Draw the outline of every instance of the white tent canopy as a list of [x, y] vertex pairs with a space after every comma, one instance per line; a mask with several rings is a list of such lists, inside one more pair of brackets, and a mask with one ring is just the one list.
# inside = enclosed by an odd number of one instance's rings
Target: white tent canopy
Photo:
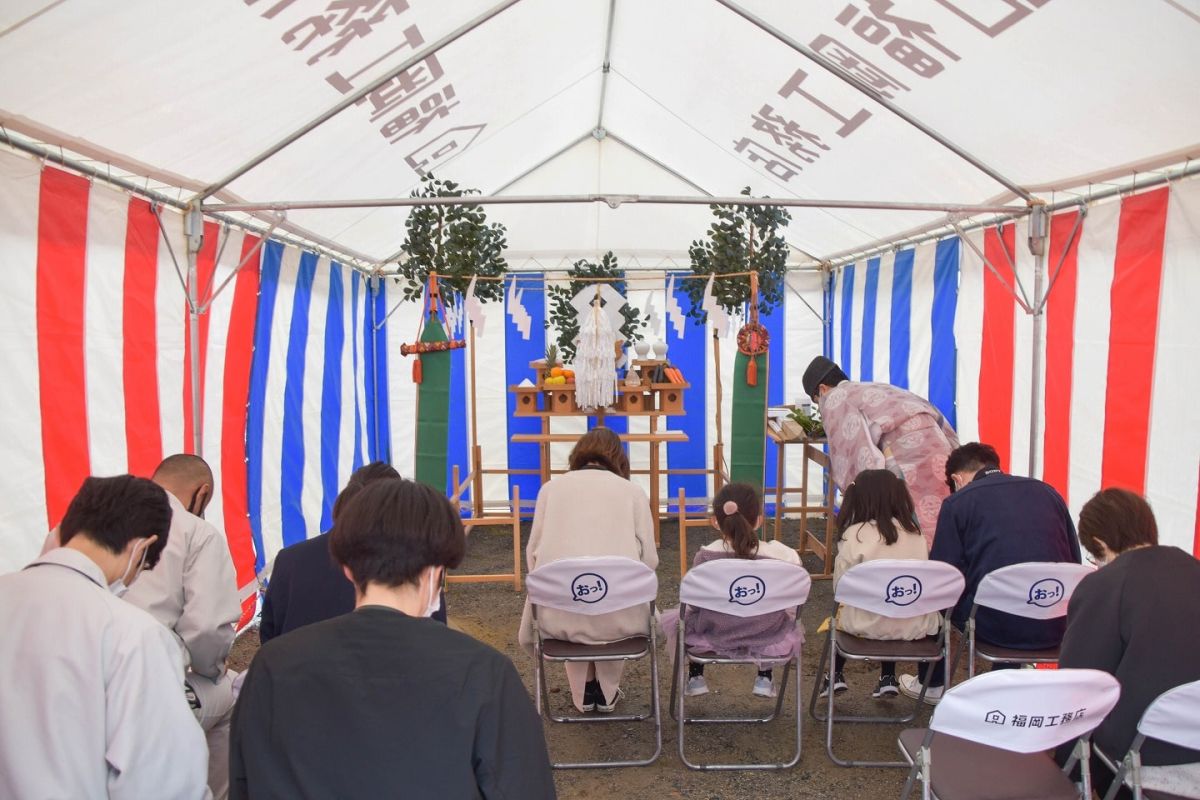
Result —
[[[1200, 93], [1200, 4], [1193, 0], [919, 0], [794, 3], [787, 0], [574, 0], [455, 0], [247, 0], [222, 4], [24, 0], [0, 8], [0, 50], [8, 79], [0, 89], [0, 119], [8, 133], [52, 145], [185, 199], [236, 176], [206, 203], [405, 198], [428, 170], [491, 195], [616, 193], [732, 196], [744, 186], [771, 197], [995, 205], [1019, 199], [1013, 188], [1050, 199], [1182, 163], [1200, 150], [1193, 102]], [[695, 208], [544, 205], [496, 209], [493, 218], [508, 223], [513, 254], [545, 256], [613, 250], [683, 256], [704, 214]], [[940, 211], [797, 208], [787, 236], [802, 253], [824, 260], [943, 220]], [[367, 266], [395, 256], [403, 237], [404, 208], [321, 208], [289, 211], [288, 229]], [[362, 89], [413, 62], [417, 66], [246, 171], [242, 169]], [[870, 84], [870, 97], [838, 75]], [[972, 156], [973, 164], [928, 133]]]
[[[689, 268], [688, 247], [711, 223], [707, 203], [749, 191], [790, 207], [791, 276], [772, 328], [771, 405], [803, 397], [799, 366], [820, 351], [839, 361], [852, 379], [886, 381], [931, 398], [964, 438], [996, 444], [1008, 469], [1046, 478], [1076, 510], [1101, 486], [1125, 485], [1151, 498], [1166, 542], [1200, 550], [1199, 428], [1192, 400], [1200, 391], [1193, 310], [1200, 304], [1200, 180], [1181, 180], [1200, 173], [1200, 0], [284, 0], [159, 1], [7, 0], [0, 8], [0, 342], [0, 405], [7, 409], [12, 483], [0, 498], [0, 572], [26, 564], [87, 473], [146, 472], [166, 453], [200, 450], [219, 470], [223, 507], [210, 510], [227, 534], [244, 591], [278, 548], [325, 529], [336, 490], [362, 461], [389, 460], [408, 475], [413, 460], [415, 390], [399, 345], [412, 341], [423, 313], [386, 276], [400, 256], [410, 195], [429, 173], [479, 191], [490, 220], [506, 224], [509, 268], [526, 271], [478, 340], [479, 374], [454, 361], [449, 463], [468, 469], [468, 441], [480, 440], [488, 504], [536, 496], [535, 448], [511, 441], [531, 421], [514, 419], [506, 386], [520, 383], [552, 334], [546, 290], [572, 261], [614, 251], [624, 269], [645, 270], [629, 283], [632, 304], [668, 308], [668, 270]], [[667, 491], [702, 498], [714, 439], [727, 436], [730, 381], [732, 341], [712, 360], [703, 323], [656, 331], [692, 383], [685, 415], [669, 418], [690, 446], [667, 448]], [[1047, 247], [1035, 257], [1026, 245], [1046, 203], [1051, 210]], [[201, 306], [204, 282], [229, 288], [201, 312], [188, 313], [181, 284]], [[466, 386], [477, 378], [479, 431], [467, 431]], [[532, 323], [522, 335], [513, 323], [514, 299]], [[784, 458], [790, 486], [805, 466]]]

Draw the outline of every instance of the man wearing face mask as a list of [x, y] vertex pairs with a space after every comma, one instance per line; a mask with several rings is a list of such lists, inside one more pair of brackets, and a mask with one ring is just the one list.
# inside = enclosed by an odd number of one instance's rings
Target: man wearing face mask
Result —
[[382, 479], [365, 486], [340, 512], [330, 535], [330, 551], [355, 588], [356, 609], [351, 613], [301, 627], [264, 645], [252, 662], [234, 712], [230, 762], [232, 798], [289, 797], [385, 798], [554, 798], [555, 792], [540, 719], [512, 663], [496, 650], [429, 618], [438, 607], [442, 575], [461, 562], [466, 546], [460, 517], [442, 492], [405, 479]]
[[182, 665], [173, 637], [147, 613], [117, 598], [152, 574], [170, 540], [172, 510], [164, 491], [148, 480], [126, 475], [108, 478], [87, 478], [70, 504], [60, 526], [62, 546], [48, 551], [21, 572], [0, 577], [0, 714], [0, 797], [205, 798], [206, 746], [184, 696]]
[[225, 663], [235, 638], [235, 627], [241, 612], [235, 570], [225, 536], [202, 517], [213, 495], [213, 475], [205, 460], [195, 455], [179, 454], [167, 457], [155, 471], [151, 479], [165, 490], [172, 512], [169, 542], [156, 569], [143, 577], [124, 599], [148, 612], [173, 633], [186, 660], [188, 697], [209, 745], [209, 785], [216, 800], [228, 797], [228, 743], [233, 704], [232, 683], [237, 674], [226, 671]]

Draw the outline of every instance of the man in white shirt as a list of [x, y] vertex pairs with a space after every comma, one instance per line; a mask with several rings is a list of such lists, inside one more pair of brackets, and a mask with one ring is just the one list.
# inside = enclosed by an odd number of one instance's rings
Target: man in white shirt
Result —
[[141, 609], [118, 599], [143, 571], [155, 565], [169, 539], [171, 509], [163, 490], [147, 480], [126, 475], [109, 478], [86, 478], [60, 525], [62, 546], [47, 553], [20, 572], [0, 577], [0, 751], [0, 797], [202, 798], [206, 796], [206, 744], [184, 697], [182, 664], [172, 635]]
[[209, 750], [209, 786], [216, 800], [228, 797], [229, 736], [233, 705], [232, 682], [236, 674], [227, 672], [225, 664], [235, 637], [235, 627], [241, 612], [235, 570], [225, 537], [216, 527], [201, 518], [213, 494], [213, 475], [205, 460], [195, 455], [179, 454], [167, 457], [155, 471], [151, 479], [165, 490], [172, 512], [170, 535], [157, 568], [143, 576], [124, 599], [148, 612], [173, 633], [188, 664], [185, 680], [196, 717], [205, 733]]

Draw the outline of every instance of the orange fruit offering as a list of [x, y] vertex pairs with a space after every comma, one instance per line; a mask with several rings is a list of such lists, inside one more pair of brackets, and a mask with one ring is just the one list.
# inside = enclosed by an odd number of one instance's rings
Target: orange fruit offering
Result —
[[550, 377], [559, 377], [563, 375], [564, 371], [561, 367], [553, 367], [550, 371]]

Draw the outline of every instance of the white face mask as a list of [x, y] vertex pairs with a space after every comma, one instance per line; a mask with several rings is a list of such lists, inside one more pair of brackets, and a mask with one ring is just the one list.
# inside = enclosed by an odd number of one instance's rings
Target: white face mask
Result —
[[425, 612], [423, 616], [427, 618], [432, 616], [441, 609], [441, 604], [440, 581], [434, 579], [437, 573], [436, 569], [431, 572], [430, 585], [430, 593]]
[[[140, 559], [136, 546], [131, 554], [129, 563], [126, 570], [121, 577], [109, 584], [109, 591], [120, 599], [129, 591], [129, 586], [143, 568], [149, 546], [142, 546], [140, 553]], [[138, 559], [136, 566], [134, 564], [134, 559]]]

